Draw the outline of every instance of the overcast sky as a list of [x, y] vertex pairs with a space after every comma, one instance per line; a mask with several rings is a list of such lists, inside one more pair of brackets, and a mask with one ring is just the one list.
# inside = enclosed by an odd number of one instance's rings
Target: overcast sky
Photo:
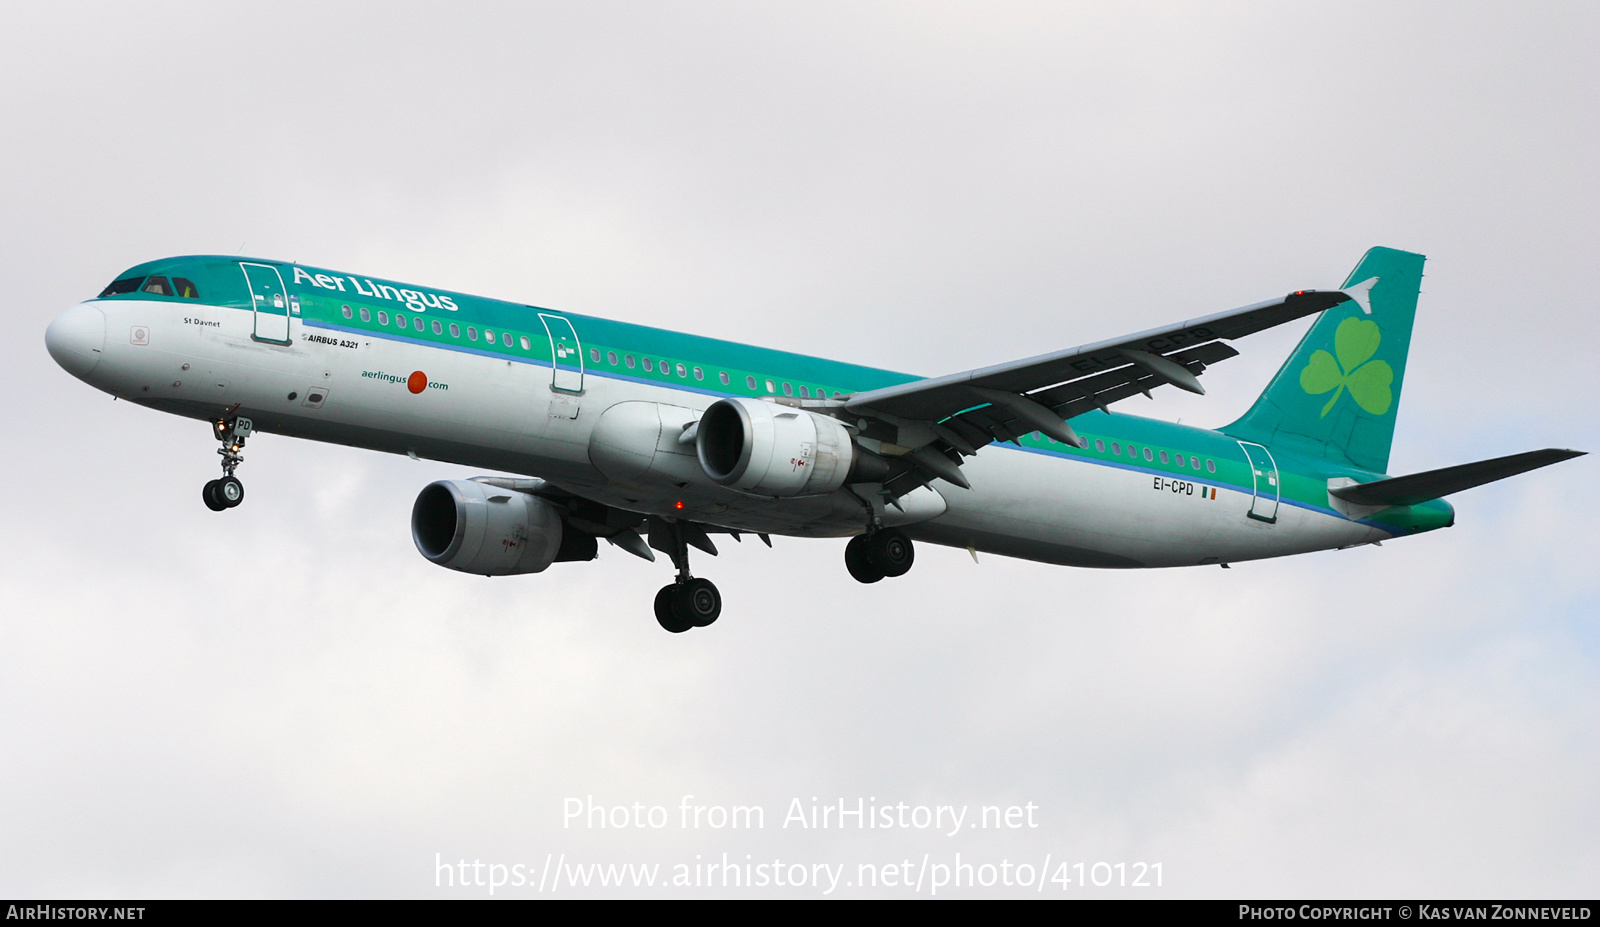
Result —
[[[1391, 467], [1397, 474], [1549, 446], [1597, 450], [1594, 270], [1600, 238], [1600, 15], [1593, 4], [399, 4], [45, 4], [5, 1], [0, 76], [0, 358], [16, 386], [0, 414], [0, 537], [0, 896], [479, 897], [487, 887], [445, 888], [435, 860], [514, 864], [689, 864], [714, 860], [840, 865], [955, 864], [1161, 863], [1161, 889], [1048, 885], [1049, 896], [1594, 896], [1600, 885], [1600, 597], [1593, 456], [1455, 496], [1456, 528], [1374, 547], [1212, 569], [1100, 573], [921, 546], [911, 575], [866, 588], [847, 577], [840, 542], [775, 539], [695, 561], [724, 590], [724, 618], [705, 632], [663, 634], [649, 604], [671, 569], [613, 551], [534, 576], [486, 579], [439, 570], [415, 553], [406, 519], [424, 484], [473, 471], [266, 435], [249, 443], [244, 507], [218, 516], [198, 496], [218, 461], [206, 425], [115, 402], [56, 368], [42, 345], [48, 321], [135, 263], [172, 254], [244, 252], [934, 375], [1098, 340], [1342, 280], [1366, 248], [1380, 243], [1429, 255]], [[956, 832], [783, 828], [792, 799], [936, 806], [1034, 805], [1037, 827]], [[1123, 411], [1219, 426], [1245, 410], [1304, 328], [1293, 326], [1236, 343], [1243, 355], [1207, 373], [1209, 394], [1124, 403]], [[565, 798], [669, 809], [669, 827], [617, 830], [564, 826]], [[765, 829], [681, 828], [684, 795], [694, 804], [762, 806]], [[658, 890], [659, 895], [818, 896], [824, 887]]]

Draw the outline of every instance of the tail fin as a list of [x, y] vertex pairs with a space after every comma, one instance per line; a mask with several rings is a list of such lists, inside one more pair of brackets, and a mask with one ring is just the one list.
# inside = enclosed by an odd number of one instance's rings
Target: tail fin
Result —
[[1356, 466], [1377, 473], [1386, 472], [1425, 259], [1423, 255], [1379, 247], [1369, 249], [1343, 286], [1353, 298], [1323, 312], [1247, 414], [1220, 431], [1249, 441]]

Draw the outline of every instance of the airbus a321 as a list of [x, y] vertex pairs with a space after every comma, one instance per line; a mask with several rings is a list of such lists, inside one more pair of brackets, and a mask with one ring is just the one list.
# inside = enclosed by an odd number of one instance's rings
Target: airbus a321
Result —
[[[913, 566], [915, 541], [1078, 567], [1131, 568], [1213, 565], [1379, 542], [1453, 525], [1446, 495], [1575, 456], [1579, 451], [1547, 449], [1405, 476], [1386, 475], [1424, 261], [1419, 254], [1374, 247], [1339, 290], [1309, 290], [1129, 336], [949, 375], [928, 378], [285, 262], [215, 256], [177, 257], [138, 265], [54, 319], [46, 334], [47, 350], [67, 372], [120, 399], [209, 423], [221, 460], [221, 476], [203, 486], [203, 503], [220, 513], [245, 499], [238, 473], [246, 441], [259, 433], [286, 435], [518, 474], [432, 482], [412, 507], [411, 530], [420, 554], [439, 566], [483, 576], [542, 572], [555, 563], [593, 560], [600, 540], [646, 560], [665, 553], [677, 574], [655, 597], [656, 620], [672, 633], [709, 625], [722, 613], [718, 588], [690, 572], [689, 549], [716, 555], [716, 537], [848, 538], [844, 566], [861, 583], [902, 576]], [[1238, 353], [1228, 342], [1308, 315], [1318, 318], [1246, 415], [1214, 431], [1113, 412], [1120, 401], [1170, 387], [1203, 394], [1198, 376]]]

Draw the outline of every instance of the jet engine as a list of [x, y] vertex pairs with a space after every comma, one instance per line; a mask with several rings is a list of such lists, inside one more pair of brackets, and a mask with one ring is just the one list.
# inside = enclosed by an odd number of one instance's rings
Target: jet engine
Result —
[[842, 487], [850, 476], [852, 461], [858, 455], [849, 432], [838, 420], [800, 409], [744, 397], [726, 398], [711, 405], [699, 419], [695, 440], [698, 459], [705, 474], [718, 483], [741, 492], [770, 497], [786, 497], [828, 494]]
[[424, 487], [414, 503], [411, 522], [414, 541], [421, 555], [438, 565], [463, 572], [482, 575], [505, 575], [541, 572], [559, 558], [563, 539], [563, 526], [559, 511], [546, 500], [530, 494], [473, 481], [441, 480]]

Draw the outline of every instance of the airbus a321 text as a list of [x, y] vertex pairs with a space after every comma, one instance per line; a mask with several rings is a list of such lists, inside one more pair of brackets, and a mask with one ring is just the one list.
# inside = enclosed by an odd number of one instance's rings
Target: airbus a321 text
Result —
[[[208, 508], [224, 512], [245, 499], [238, 471], [247, 439], [260, 432], [287, 435], [519, 474], [433, 482], [422, 489], [411, 510], [412, 537], [423, 556], [442, 567], [482, 575], [538, 573], [555, 563], [595, 559], [600, 539], [648, 561], [664, 552], [677, 574], [655, 597], [657, 621], [673, 633], [715, 622], [723, 605], [715, 585], [690, 573], [689, 548], [715, 556], [718, 536], [849, 537], [844, 565], [866, 584], [909, 571], [916, 541], [1079, 567], [1127, 568], [1211, 565], [1371, 543], [1449, 526], [1455, 515], [1443, 496], [1580, 454], [1553, 448], [1393, 478], [1386, 474], [1424, 262], [1422, 255], [1374, 247], [1339, 290], [1311, 290], [1117, 339], [930, 379], [724, 341], [282, 262], [217, 256], [180, 257], [138, 265], [53, 320], [45, 336], [50, 354], [70, 374], [123, 400], [210, 423], [223, 470], [201, 493]], [[1237, 353], [1229, 341], [1313, 314], [1319, 318], [1246, 415], [1214, 431], [1112, 412], [1123, 399], [1170, 386], [1203, 394], [1198, 376]]]

